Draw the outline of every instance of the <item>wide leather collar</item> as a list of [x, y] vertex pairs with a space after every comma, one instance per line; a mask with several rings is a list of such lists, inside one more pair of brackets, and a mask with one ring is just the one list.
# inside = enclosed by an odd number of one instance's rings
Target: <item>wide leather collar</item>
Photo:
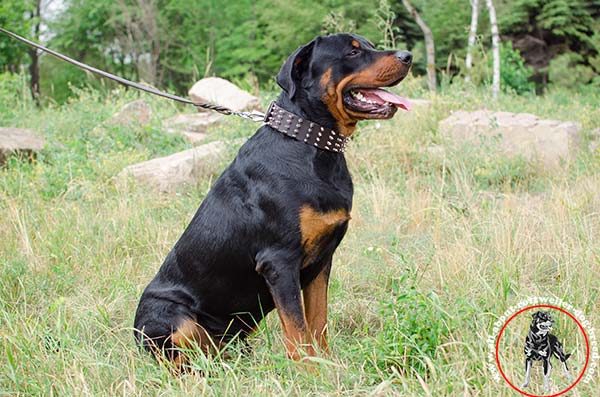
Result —
[[331, 129], [323, 127], [316, 123], [298, 116], [295, 114], [282, 108], [273, 101], [265, 114], [265, 123], [282, 134], [320, 149], [338, 153], [344, 153], [346, 149], [349, 138], [342, 135]]

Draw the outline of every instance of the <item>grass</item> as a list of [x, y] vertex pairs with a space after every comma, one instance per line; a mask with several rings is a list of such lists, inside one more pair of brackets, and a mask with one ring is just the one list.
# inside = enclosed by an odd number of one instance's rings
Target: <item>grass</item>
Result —
[[[133, 314], [142, 291], [193, 215], [212, 182], [210, 178], [171, 195], [159, 195], [139, 187], [117, 187], [111, 180], [124, 166], [189, 147], [183, 139], [161, 133], [160, 121], [178, 110], [167, 101], [145, 97], [155, 111], [150, 126], [133, 128], [95, 128], [135, 95], [118, 90], [105, 94], [81, 90], [71, 103], [36, 110], [24, 97], [4, 94], [0, 125], [33, 128], [48, 139], [49, 147], [33, 162], [12, 157], [0, 174], [0, 395], [356, 395], [515, 396], [506, 384], [495, 382], [486, 368], [486, 339], [496, 319], [510, 306], [529, 296], [556, 296], [583, 310], [594, 325], [600, 324], [597, 306], [600, 288], [600, 155], [581, 150], [573, 162], [553, 172], [521, 159], [509, 159], [488, 149], [457, 147], [437, 134], [437, 122], [456, 109], [488, 108], [531, 113], [581, 123], [585, 138], [600, 125], [599, 94], [579, 95], [557, 92], [541, 97], [502, 96], [495, 104], [481, 91], [456, 86], [433, 98], [431, 107], [400, 115], [391, 121], [363, 124], [347, 155], [355, 184], [355, 202], [350, 229], [334, 260], [330, 298], [330, 356], [319, 358], [314, 372], [285, 358], [277, 316], [272, 313], [249, 341], [254, 351], [248, 355], [231, 346], [231, 358], [209, 359], [197, 354], [192, 364], [205, 372], [175, 376], [134, 347], [132, 331]], [[257, 125], [232, 118], [213, 130], [208, 139], [248, 137]], [[574, 389], [572, 396], [592, 396], [600, 385], [598, 379]], [[415, 90], [416, 82], [407, 81], [406, 90]]]

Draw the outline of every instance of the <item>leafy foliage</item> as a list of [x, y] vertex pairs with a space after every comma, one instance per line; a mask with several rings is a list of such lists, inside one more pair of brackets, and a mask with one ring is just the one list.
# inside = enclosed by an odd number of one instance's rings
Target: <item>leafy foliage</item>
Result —
[[[32, 1], [14, 0], [0, 0], [0, 26], [8, 29], [22, 36], [27, 36], [31, 26], [31, 20], [26, 16], [33, 6]], [[14, 72], [18, 71], [18, 67], [24, 60], [23, 58], [27, 51], [27, 48], [7, 36], [0, 34], [0, 71], [7, 70]]]
[[502, 32], [509, 32], [510, 39], [517, 40], [527, 38], [534, 44], [530, 50], [531, 54], [525, 54], [525, 58], [536, 64], [538, 74], [546, 75], [548, 67], [554, 57], [565, 53], [574, 52], [580, 55], [579, 57], [568, 56], [559, 61], [551, 68], [555, 70], [569, 58], [568, 62], [572, 67], [579, 64], [586, 66], [575, 70], [585, 72], [586, 76], [581, 78], [574, 77], [579, 80], [592, 81], [587, 76], [589, 71], [595, 72], [587, 66], [594, 66], [596, 74], [600, 72], [600, 41], [599, 30], [600, 2], [596, 0], [516, 0], [512, 7], [505, 9], [500, 20]]
[[[184, 94], [194, 81], [206, 75], [219, 75], [251, 88], [275, 86], [272, 78], [286, 57], [301, 44], [311, 40], [315, 35], [344, 31], [352, 31], [364, 35], [381, 48], [409, 49], [414, 53], [413, 74], [426, 74], [426, 66], [422, 32], [399, 0], [380, 0], [367, 7], [362, 0], [302, 0], [291, 2], [280, 0], [242, 0], [225, 4], [212, 0], [63, 0], [63, 10], [56, 17], [42, 19], [50, 33], [45, 35], [51, 47], [85, 62], [134, 80], [142, 80]], [[586, 75], [590, 71], [596, 75], [600, 72], [600, 0], [497, 0], [501, 33], [516, 43], [524, 37], [533, 37], [548, 47], [547, 58], [539, 65], [531, 60], [528, 52], [518, 46], [526, 63], [511, 49], [504, 48], [503, 85], [522, 93], [530, 90], [527, 65], [534, 65], [534, 77], [547, 74], [550, 57], [568, 52], [580, 54], [583, 58], [570, 58], [570, 65], [581, 64]], [[458, 74], [466, 52], [467, 36], [470, 19], [470, 8], [465, 0], [414, 0], [413, 4], [434, 33], [438, 69], [447, 71], [447, 81]], [[59, 102], [63, 102], [74, 93], [69, 87], [112, 85], [89, 77], [82, 71], [46, 56], [41, 56], [41, 90]], [[0, 0], [0, 24], [27, 37], [31, 32], [30, 9], [34, 1]], [[0, 70], [15, 72], [28, 63], [27, 48], [7, 37], [0, 36]], [[482, 6], [479, 30], [483, 58], [489, 45], [488, 20]], [[486, 69], [487, 59], [480, 61], [480, 69]], [[486, 77], [472, 79], [483, 84]], [[595, 81], [586, 77], [580, 80]]]
[[513, 49], [512, 43], [509, 41], [501, 44], [500, 52], [501, 68], [501, 86], [505, 89], [511, 89], [520, 94], [528, 92], [532, 92], [535, 88], [535, 84], [530, 79], [533, 73], [530, 67], [526, 66], [518, 50]]
[[594, 82], [596, 86], [600, 87], [600, 80], [592, 68], [583, 64], [583, 57], [577, 53], [569, 52], [557, 57], [551, 61], [548, 70], [550, 82], [554, 85], [564, 88], [569, 88], [587, 84]]
[[388, 299], [383, 302], [379, 311], [379, 315], [386, 320], [382, 329], [374, 338], [376, 350], [379, 354], [376, 366], [385, 368], [396, 365], [403, 371], [415, 370], [420, 373], [427, 372], [429, 362], [435, 360], [438, 347], [444, 343], [451, 333], [449, 327], [453, 320], [449, 314], [444, 311], [438, 295], [432, 292], [424, 293], [418, 290], [415, 285], [407, 285], [407, 277], [391, 280]]

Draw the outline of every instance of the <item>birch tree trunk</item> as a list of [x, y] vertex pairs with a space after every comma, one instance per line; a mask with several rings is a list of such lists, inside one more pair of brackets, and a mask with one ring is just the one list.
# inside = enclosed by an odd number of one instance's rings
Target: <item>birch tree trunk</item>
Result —
[[428, 84], [429, 90], [435, 92], [437, 87], [437, 82], [435, 66], [435, 51], [433, 35], [431, 31], [415, 9], [408, 0], [402, 0], [402, 3], [412, 16], [423, 32], [426, 46], [427, 64]]
[[[31, 61], [29, 66], [30, 78], [30, 88], [31, 94], [36, 104], [39, 105], [40, 95], [40, 79], [39, 58], [40, 54], [36, 48], [29, 48], [28, 51]], [[33, 8], [30, 13], [30, 17], [32, 22], [32, 30], [33, 40], [39, 42], [41, 19], [41, 0], [35, 0]]]
[[471, 22], [468, 40], [468, 45], [466, 59], [466, 72], [465, 81], [469, 82], [471, 79], [472, 57], [472, 50], [475, 43], [475, 39], [478, 25], [479, 3], [479, 0], [471, 0], [472, 14], [471, 18]]
[[492, 39], [493, 61], [493, 73], [492, 94], [495, 100], [496, 99], [500, 88], [500, 67], [499, 38], [499, 34], [497, 24], [496, 14], [495, 9], [493, 5], [492, 0], [486, 0], [486, 4], [488, 9], [490, 20]]

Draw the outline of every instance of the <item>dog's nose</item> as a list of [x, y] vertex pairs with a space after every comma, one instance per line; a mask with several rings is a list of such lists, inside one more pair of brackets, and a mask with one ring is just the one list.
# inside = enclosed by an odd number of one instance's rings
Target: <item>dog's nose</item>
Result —
[[412, 55], [410, 52], [406, 51], [398, 51], [396, 54], [397, 58], [403, 63], [406, 64], [410, 64], [412, 61]]

